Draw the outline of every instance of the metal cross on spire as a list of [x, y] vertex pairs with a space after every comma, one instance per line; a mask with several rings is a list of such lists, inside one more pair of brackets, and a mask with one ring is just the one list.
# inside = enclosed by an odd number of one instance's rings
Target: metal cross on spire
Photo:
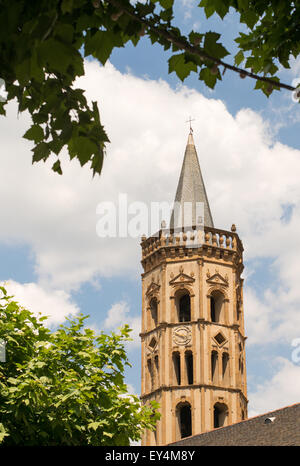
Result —
[[191, 119], [191, 117], [189, 117], [189, 119], [185, 122], [190, 124], [190, 135], [193, 131], [191, 124], [192, 121], [195, 121], [195, 119]]

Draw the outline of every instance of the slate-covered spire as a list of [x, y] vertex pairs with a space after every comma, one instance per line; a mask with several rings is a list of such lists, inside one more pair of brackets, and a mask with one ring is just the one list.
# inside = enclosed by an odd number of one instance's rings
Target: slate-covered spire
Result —
[[196, 203], [203, 203], [204, 211], [204, 226], [214, 227], [209, 204], [203, 179], [194, 142], [192, 128], [190, 128], [187, 144], [180, 176], [175, 198], [175, 203], [180, 203], [182, 210], [184, 203], [192, 203], [192, 224], [188, 225], [186, 220], [183, 215], [178, 224], [178, 218], [176, 222], [176, 217], [173, 210], [170, 222], [170, 228], [183, 227], [181, 226], [189, 227], [199, 225], [199, 219], [196, 218]]

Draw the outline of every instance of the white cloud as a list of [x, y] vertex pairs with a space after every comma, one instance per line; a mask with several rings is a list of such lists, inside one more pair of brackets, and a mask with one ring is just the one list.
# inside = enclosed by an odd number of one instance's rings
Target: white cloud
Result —
[[184, 12], [184, 20], [186, 21], [190, 19], [191, 19], [192, 15], [193, 8], [195, 7], [193, 0], [181, 0], [182, 5], [181, 6]]
[[281, 357], [277, 357], [273, 364], [277, 366], [277, 370], [274, 376], [270, 380], [266, 380], [263, 384], [257, 386], [256, 390], [249, 394], [249, 417], [261, 414], [299, 402], [300, 372], [300, 366], [295, 365], [290, 361]]
[[127, 384], [127, 392], [131, 395], [139, 396], [139, 395], [136, 390], [134, 386], [131, 384]]
[[[286, 70], [286, 72], [291, 74], [296, 79], [300, 77], [300, 58], [298, 57], [296, 58], [291, 55], [289, 61], [290, 69], [288, 70]], [[293, 85], [295, 85], [294, 83]]]
[[270, 342], [270, 338], [272, 338], [271, 321], [272, 307], [264, 304], [257, 296], [254, 290], [249, 288], [245, 287], [244, 296], [245, 318], [245, 323], [246, 331], [248, 338], [247, 342], [247, 346], [255, 344], [266, 344]]
[[35, 283], [26, 283], [24, 284], [18, 283], [12, 280], [10, 280], [1, 284], [5, 286], [5, 287], [9, 295], [14, 296], [14, 300], [18, 302], [23, 307], [34, 313], [37, 317], [40, 312], [44, 316], [48, 316], [48, 320], [45, 321], [45, 325], [54, 325], [62, 323], [67, 316], [75, 316], [79, 311], [78, 307], [71, 299], [70, 295], [66, 292], [62, 290], [55, 290], [47, 291]]
[[124, 301], [114, 303], [107, 313], [107, 316], [104, 322], [104, 327], [108, 329], [116, 331], [119, 327], [128, 324], [131, 329], [130, 335], [131, 341], [127, 343], [127, 347], [130, 349], [140, 346], [140, 339], [139, 334], [141, 330], [141, 321], [140, 317], [135, 317], [130, 315], [130, 310], [129, 305]]
[[129, 307], [127, 303], [123, 301], [113, 304], [112, 306], [107, 313], [107, 316], [104, 322], [105, 329], [106, 328], [111, 328], [115, 329], [120, 326], [123, 325], [127, 318], [129, 311]]

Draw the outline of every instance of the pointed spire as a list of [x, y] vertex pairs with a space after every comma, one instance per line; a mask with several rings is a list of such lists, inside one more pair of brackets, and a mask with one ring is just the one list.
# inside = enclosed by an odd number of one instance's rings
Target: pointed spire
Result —
[[178, 185], [175, 198], [175, 202], [181, 205], [184, 218], [184, 203], [191, 203], [192, 209], [191, 215], [192, 223], [191, 225], [187, 225], [183, 217], [180, 221], [180, 224], [176, 224], [176, 219], [174, 223], [174, 209], [171, 216], [170, 227], [173, 228], [185, 226], [195, 226], [199, 224], [199, 219], [196, 219], [196, 203], [203, 203], [204, 215], [204, 226], [213, 227], [213, 221], [202, 175], [195, 146], [193, 136], [193, 131], [190, 125], [190, 132], [189, 134], [182, 167]]

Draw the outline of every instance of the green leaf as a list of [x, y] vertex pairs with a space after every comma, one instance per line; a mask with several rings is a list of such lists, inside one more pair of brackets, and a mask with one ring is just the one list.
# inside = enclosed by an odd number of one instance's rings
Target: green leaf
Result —
[[4, 107], [5, 103], [6, 102], [1, 102], [0, 100], [0, 115], [4, 115], [4, 116], [6, 115], [6, 111]]
[[222, 20], [228, 12], [229, 10], [230, 5], [230, 1], [228, 0], [215, 0], [215, 4], [216, 12], [220, 17]]
[[191, 72], [192, 71], [197, 71], [197, 65], [193, 62], [190, 61], [186, 62], [186, 55], [187, 54], [183, 53], [181, 54], [173, 55], [169, 60], [169, 73], [175, 71], [178, 77], [183, 81]]
[[217, 75], [211, 73], [211, 70], [208, 68], [203, 68], [200, 72], [199, 79], [203, 80], [207, 86], [213, 89], [215, 86], [217, 79]]
[[163, 10], [161, 11], [160, 16], [161, 19], [166, 22], [171, 22], [171, 21], [173, 18], [173, 12], [172, 8], [168, 8], [170, 9]]
[[207, 19], [215, 13], [215, 7], [213, 3], [209, 0], [202, 0], [199, 5], [199, 6], [204, 7], [204, 9]]
[[97, 174], [96, 173], [100, 174], [102, 170], [103, 164], [104, 155], [102, 150], [100, 150], [97, 155], [96, 153], [92, 158], [91, 168], [93, 169], [93, 175]]
[[88, 136], [79, 136], [77, 137], [73, 137], [70, 141], [68, 145], [69, 153], [71, 158], [77, 157], [81, 165], [82, 166], [90, 160], [92, 155], [98, 152], [98, 148], [96, 144], [91, 140], [90, 140]]
[[199, 5], [200, 7], [204, 7], [205, 12], [208, 19], [215, 12], [223, 19], [226, 14], [228, 13], [230, 4], [229, 0], [202, 0]]
[[66, 43], [71, 44], [74, 36], [74, 29], [72, 25], [70, 24], [65, 23], [61, 23], [56, 27], [55, 32], [55, 37], [56, 37], [63, 42], [68, 42]]
[[42, 361], [38, 361], [36, 364], [36, 367], [41, 368], [45, 366], [46, 364], [46, 363]]
[[45, 160], [49, 157], [50, 153], [50, 150], [48, 144], [45, 142], [39, 142], [41, 143], [37, 144], [33, 150], [33, 155], [34, 153], [32, 160], [33, 163], [41, 160]]
[[63, 14], [67, 13], [71, 13], [73, 8], [73, 0], [63, 0], [61, 4], [61, 9]]
[[32, 114], [32, 118], [33, 122], [37, 124], [46, 123], [48, 121], [48, 117], [49, 117], [48, 113], [44, 112], [41, 109], [39, 112], [35, 113]]
[[29, 140], [33, 140], [36, 144], [37, 143], [43, 140], [44, 136], [44, 132], [41, 126], [35, 124], [31, 126], [31, 128], [22, 136], [25, 138]]
[[84, 73], [82, 61], [82, 57], [76, 48], [72, 45], [54, 38], [50, 38], [39, 45], [38, 52], [38, 57], [41, 62], [47, 61], [45, 62], [51, 67], [49, 68], [61, 73], [66, 73], [70, 65], [76, 68], [76, 72], [78, 76], [82, 75]]
[[4, 438], [8, 436], [9, 436], [9, 435], [6, 430], [3, 424], [1, 422], [0, 424], [0, 443], [3, 442]]
[[91, 422], [93, 423], [89, 423], [88, 426], [89, 429], [97, 430], [99, 426], [100, 426], [104, 423], [100, 422]]
[[30, 77], [41, 83], [42, 83], [45, 77], [44, 71], [42, 67], [41, 67], [38, 59], [37, 52], [36, 48], [34, 48], [31, 55], [30, 62], [29, 67], [30, 65]]
[[15, 67], [15, 71], [16, 77], [19, 82], [21, 86], [25, 86], [28, 82], [30, 79], [30, 59], [24, 59], [24, 60], [17, 63]]
[[245, 10], [249, 9], [249, 0], [238, 0], [238, 8], [241, 10]]
[[189, 34], [189, 39], [192, 44], [196, 45], [200, 45], [203, 39], [204, 35], [204, 34], [197, 33], [193, 31]]
[[235, 63], [237, 66], [241, 65], [239, 64], [242, 63], [244, 59], [244, 55], [242, 51], [240, 50], [235, 56]]
[[[252, 29], [259, 19], [259, 15], [252, 9], [249, 8], [249, 5], [248, 8], [243, 10], [241, 13], [241, 19], [240, 17], [241, 22], [246, 24], [250, 29]], [[250, 4], [247, 1], [248, 5]]]
[[210, 31], [205, 34], [204, 47], [204, 51], [211, 56], [218, 59], [222, 59], [224, 57], [229, 54], [229, 53], [223, 45], [217, 42], [220, 37], [220, 34]]
[[116, 34], [112, 31], [97, 31], [93, 36], [88, 35], [85, 44], [85, 56], [92, 55], [100, 61], [104, 65], [109, 57], [114, 47], [121, 47], [125, 44], [122, 39], [121, 34]]
[[168, 9], [173, 7], [174, 0], [159, 0], [160, 5], [165, 9]]

